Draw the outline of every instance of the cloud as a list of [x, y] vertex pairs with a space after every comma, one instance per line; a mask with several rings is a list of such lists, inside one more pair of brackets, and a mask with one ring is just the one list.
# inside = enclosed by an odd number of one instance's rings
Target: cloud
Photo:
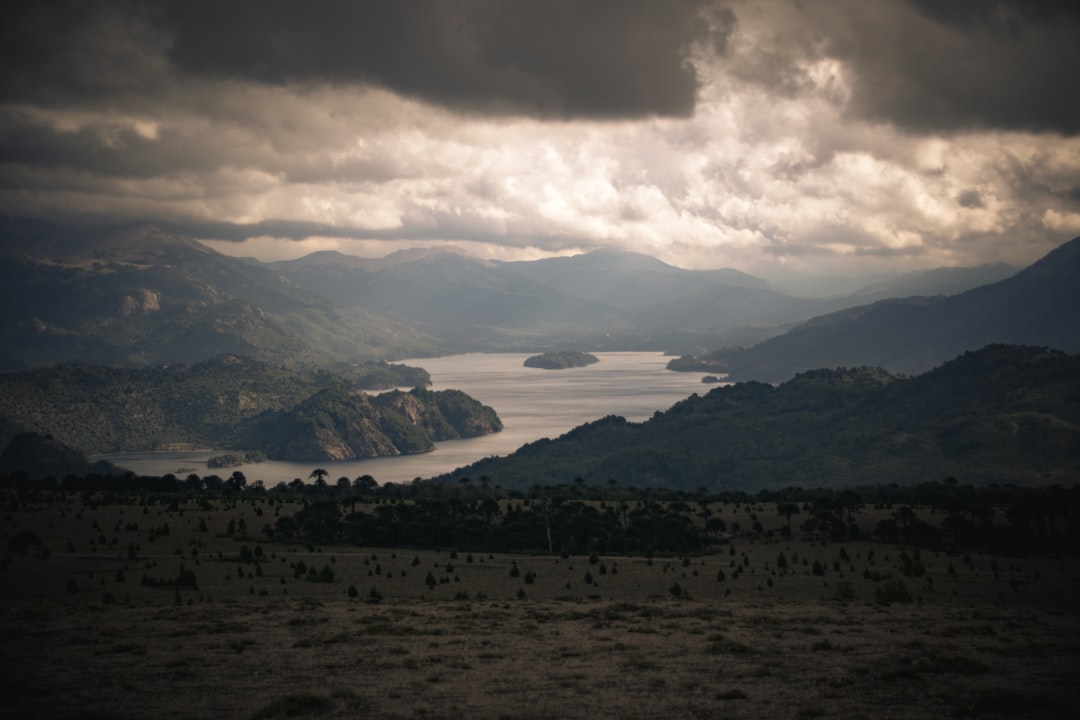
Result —
[[1080, 135], [1069, 130], [1069, 92], [1049, 99], [1047, 67], [1075, 52], [1059, 40], [1075, 27], [1069, 11], [1014, 12], [1010, 3], [945, 5], [886, 0], [878, 3], [710, 2], [405, 2], [377, 3], [22, 3], [0, 14], [0, 214], [77, 222], [150, 221], [245, 252], [283, 254], [281, 237], [300, 246], [381, 249], [445, 242], [507, 260], [618, 244], [688, 267], [732, 266], [766, 276], [785, 270], [852, 273], [998, 261], [1028, 263], [1063, 240], [1080, 215]]
[[174, 2], [169, 5], [164, 24], [172, 37], [169, 58], [182, 71], [212, 78], [225, 77], [271, 84], [306, 83], [373, 84], [407, 96], [461, 110], [557, 118], [580, 117], [630, 118], [651, 114], [685, 116], [693, 111], [698, 82], [693, 68], [686, 60], [691, 44], [707, 42], [722, 49], [730, 28], [701, 21], [702, 3], [692, 0], [658, 3], [647, 0], [520, 0], [513, 2], [490, 0], [362, 2], [329, 0], [305, 5], [288, 0], [228, 1], [211, 3]]
[[996, 2], [920, 0], [865, 3], [858, 0], [837, 0], [827, 3], [766, 3], [762, 9], [738, 4], [741, 31], [753, 41], [738, 46], [733, 71], [745, 80], [760, 83], [781, 94], [798, 94], [818, 85], [813, 70], [829, 59], [840, 63], [850, 81], [850, 95], [836, 95], [853, 117], [890, 124], [915, 134], [1002, 130], [1080, 134], [1080, 95], [1066, 90], [1075, 83], [1075, 68], [1080, 66], [1080, 11], [1075, 3], [1002, 0]]

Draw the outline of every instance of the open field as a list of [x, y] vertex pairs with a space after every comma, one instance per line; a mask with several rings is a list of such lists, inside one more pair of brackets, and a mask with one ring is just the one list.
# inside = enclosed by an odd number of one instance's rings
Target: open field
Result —
[[[261, 541], [263, 524], [300, 506], [255, 500], [104, 505], [68, 493], [51, 503], [15, 504], [2, 515], [5, 548], [0, 575], [0, 716], [12, 717], [184, 718], [191, 717], [387, 717], [460, 718], [1076, 717], [1080, 707], [1080, 565], [1076, 558], [951, 555], [869, 541], [827, 543], [801, 536], [729, 536], [709, 554], [682, 557], [546, 556], [435, 550], [308, 546]], [[13, 542], [25, 530], [42, 542], [21, 553]], [[767, 508], [751, 508], [772, 529], [785, 521]], [[919, 575], [903, 574], [904, 558], [923, 567]], [[868, 508], [859, 523], [872, 526], [874, 509]]]

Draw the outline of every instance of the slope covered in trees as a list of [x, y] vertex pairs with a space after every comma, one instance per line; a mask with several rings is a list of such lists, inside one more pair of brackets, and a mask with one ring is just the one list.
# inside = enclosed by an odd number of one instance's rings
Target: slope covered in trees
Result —
[[908, 378], [871, 368], [808, 371], [777, 387], [752, 381], [715, 389], [703, 396], [694, 395], [644, 423], [631, 423], [619, 417], [607, 417], [575, 429], [555, 440], [543, 439], [525, 446], [507, 458], [490, 458], [454, 473], [449, 477], [486, 476], [506, 487], [528, 487], [535, 483], [567, 483], [578, 477], [594, 485], [613, 479], [621, 485], [746, 490], [792, 486], [836, 487], [885, 482], [909, 483], [952, 475], [967, 482], [1034, 484], [1071, 481], [1080, 469], [1080, 357], [1037, 347], [991, 346], [963, 355], [920, 376]]
[[574, 351], [563, 351], [559, 352], [548, 352], [527, 358], [524, 362], [525, 367], [544, 369], [562, 369], [582, 367], [599, 362], [597, 357], [589, 353]]
[[327, 372], [301, 373], [234, 356], [223, 356], [196, 365], [133, 369], [83, 365], [68, 365], [0, 375], [0, 442], [5, 443], [18, 433], [31, 431], [51, 434], [61, 442], [90, 454], [186, 446], [259, 451], [272, 458], [335, 459], [418, 452], [431, 449], [433, 440], [476, 435], [502, 429], [495, 412], [459, 391], [430, 391], [422, 388], [370, 397], [347, 380]]

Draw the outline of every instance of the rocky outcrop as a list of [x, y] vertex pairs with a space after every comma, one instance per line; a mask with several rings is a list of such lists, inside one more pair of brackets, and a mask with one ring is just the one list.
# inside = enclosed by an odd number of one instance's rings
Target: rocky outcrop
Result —
[[293, 460], [345, 460], [426, 452], [434, 448], [434, 441], [481, 435], [501, 430], [502, 425], [495, 411], [463, 393], [455, 390], [435, 391], [418, 388], [409, 392], [395, 391], [372, 397], [360, 391], [324, 390], [290, 411], [272, 414], [258, 422], [244, 443], [250, 447], [257, 447], [272, 459]]

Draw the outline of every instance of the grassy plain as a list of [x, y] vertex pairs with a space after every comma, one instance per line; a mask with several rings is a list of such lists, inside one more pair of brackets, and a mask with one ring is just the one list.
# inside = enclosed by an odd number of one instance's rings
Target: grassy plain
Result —
[[[1006, 557], [920, 552], [921, 577], [901, 573], [901, 553], [912, 558], [915, 549], [874, 542], [828, 543], [802, 536], [729, 536], [709, 554], [687, 557], [540, 556], [436, 550], [304, 546], [266, 542], [261, 527], [301, 506], [264, 500], [163, 503], [97, 504], [67, 493], [47, 503], [4, 503], [0, 596], [0, 716], [7, 718], [373, 717], [378, 718], [868, 718], [991, 717], [1072, 718], [1080, 716], [1080, 566], [1074, 557]], [[776, 532], [786, 523], [771, 507], [716, 507], [720, 517], [750, 525], [748, 513]], [[861, 527], [870, 527], [889, 510], [865, 508], [856, 516]], [[24, 530], [42, 541], [22, 554], [15, 549]], [[890, 580], [903, 583], [911, 602], [900, 593], [878, 598]]]

